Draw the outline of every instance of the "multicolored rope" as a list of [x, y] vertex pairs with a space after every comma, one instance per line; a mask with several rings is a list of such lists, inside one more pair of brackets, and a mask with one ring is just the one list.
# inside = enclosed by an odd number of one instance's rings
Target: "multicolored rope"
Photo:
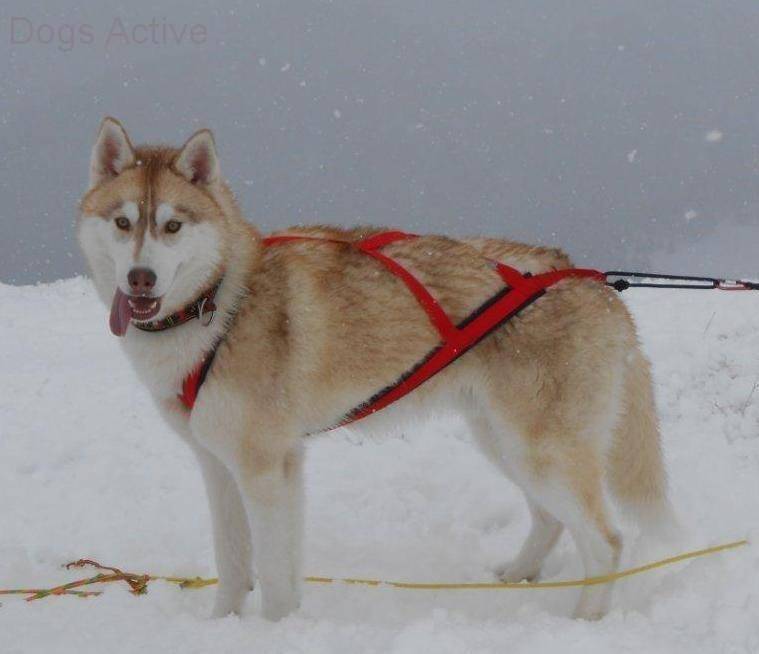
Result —
[[[749, 545], [749, 540], [743, 539], [698, 550], [690, 551], [604, 576], [573, 580], [538, 582], [498, 583], [479, 582], [469, 583], [435, 583], [390, 581], [375, 579], [319, 577], [306, 577], [305, 582], [321, 584], [341, 583], [374, 587], [385, 586], [408, 590], [519, 590], [560, 589], [605, 584], [691, 559], [697, 558]], [[149, 582], [161, 580], [178, 585], [181, 589], [196, 589], [216, 584], [218, 580], [214, 578], [161, 576], [126, 572], [114, 567], [105, 566], [91, 559], [81, 559], [66, 565], [67, 569], [89, 566], [108, 572], [47, 589], [22, 589], [0, 590], [0, 595], [27, 594], [26, 601], [32, 601], [55, 595], [76, 595], [80, 597], [99, 596], [103, 591], [79, 591], [75, 589], [94, 584], [122, 581], [128, 584], [132, 593], [138, 595], [146, 594]]]

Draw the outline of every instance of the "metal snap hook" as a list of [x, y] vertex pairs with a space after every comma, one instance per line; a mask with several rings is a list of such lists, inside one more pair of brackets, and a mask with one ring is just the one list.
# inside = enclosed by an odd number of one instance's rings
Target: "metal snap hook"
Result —
[[209, 299], [204, 297], [199, 306], [198, 311], [198, 318], [202, 325], [205, 327], [209, 326], [211, 322], [212, 322], [216, 312], [216, 307], [212, 302], [209, 310], [206, 314], [205, 307]]

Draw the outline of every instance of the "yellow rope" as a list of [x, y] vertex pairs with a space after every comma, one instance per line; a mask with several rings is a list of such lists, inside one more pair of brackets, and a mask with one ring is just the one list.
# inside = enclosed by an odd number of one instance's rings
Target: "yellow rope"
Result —
[[[431, 583], [407, 582], [357, 578], [339, 578], [310, 576], [305, 578], [305, 582], [322, 584], [341, 583], [376, 587], [383, 585], [402, 589], [425, 590], [458, 590], [545, 589], [578, 587], [604, 584], [683, 561], [745, 546], [750, 543], [745, 539], [703, 549], [692, 551], [607, 575], [576, 580], [545, 582], [495, 583]], [[185, 588], [199, 588], [217, 583], [217, 578], [151, 577], [151, 579], [158, 579], [178, 584]]]
[[[577, 580], [546, 582], [496, 583], [429, 583], [390, 581], [375, 579], [319, 577], [313, 576], [304, 578], [306, 582], [322, 584], [341, 583], [376, 587], [382, 585], [401, 589], [424, 590], [496, 590], [513, 589], [517, 590], [569, 588], [602, 584], [607, 583], [687, 560], [741, 547], [750, 544], [745, 539], [703, 549], [692, 551], [607, 575]], [[28, 594], [27, 602], [55, 595], [76, 595], [82, 597], [98, 596], [102, 591], [86, 591], [74, 590], [85, 586], [110, 582], [123, 581], [129, 584], [133, 593], [142, 594], [146, 592], [148, 581], [161, 580], [178, 585], [182, 588], [190, 588], [194, 589], [216, 584], [218, 580], [213, 578], [162, 576], [124, 572], [116, 568], [108, 567], [88, 559], [83, 559], [66, 565], [67, 568], [91, 566], [106, 571], [111, 574], [98, 574], [92, 577], [75, 581], [49, 589], [0, 589], [0, 595], [21, 594]]]

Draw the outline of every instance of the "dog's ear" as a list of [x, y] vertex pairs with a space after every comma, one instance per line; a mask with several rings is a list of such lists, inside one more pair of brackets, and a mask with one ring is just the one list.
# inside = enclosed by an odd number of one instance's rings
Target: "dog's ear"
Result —
[[174, 164], [175, 169], [184, 177], [193, 184], [208, 185], [217, 181], [220, 175], [219, 165], [213, 136], [210, 130], [202, 129], [191, 136], [182, 148]]
[[90, 189], [104, 181], [118, 175], [126, 168], [134, 165], [135, 161], [134, 151], [130, 141], [122, 125], [115, 119], [107, 116], [102, 122], [91, 156], [90, 169]]

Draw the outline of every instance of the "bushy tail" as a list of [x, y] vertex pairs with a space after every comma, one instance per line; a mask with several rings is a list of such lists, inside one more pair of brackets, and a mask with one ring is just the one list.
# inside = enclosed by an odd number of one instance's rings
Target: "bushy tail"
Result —
[[639, 523], [642, 532], [656, 532], [656, 536], [668, 539], [675, 537], [677, 531], [676, 520], [667, 497], [667, 479], [665, 470], [649, 363], [640, 351], [636, 351], [627, 364], [618, 423], [615, 429], [610, 453], [608, 476], [610, 489], [622, 508]]

